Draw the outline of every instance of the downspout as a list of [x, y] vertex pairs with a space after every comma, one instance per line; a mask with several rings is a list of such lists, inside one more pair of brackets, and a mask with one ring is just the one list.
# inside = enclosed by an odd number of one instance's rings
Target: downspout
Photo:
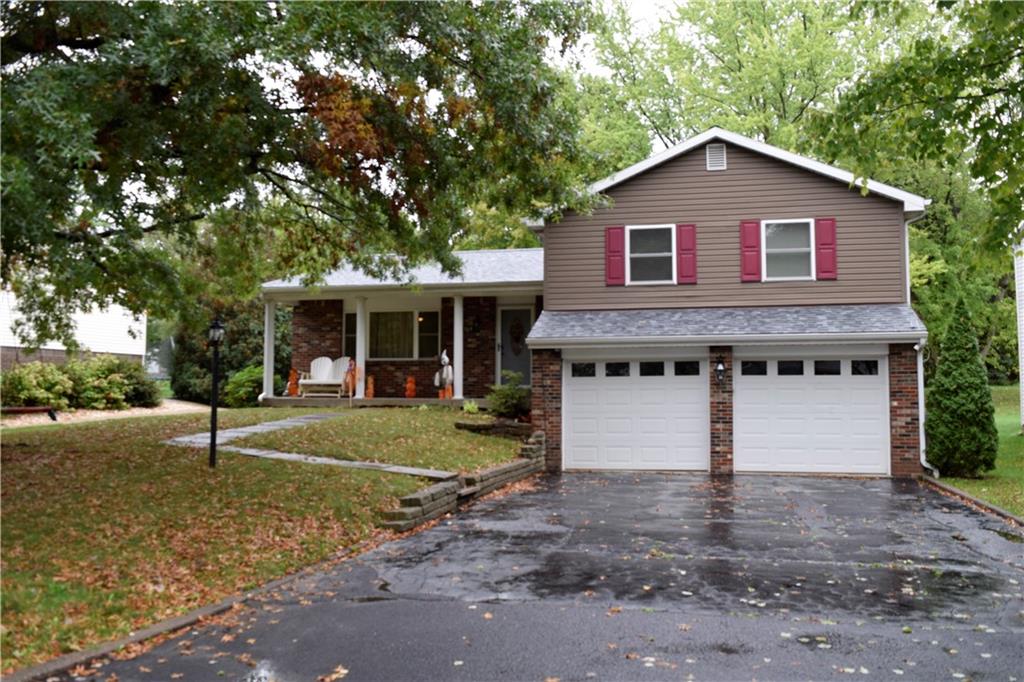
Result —
[[923, 337], [915, 347], [917, 354], [918, 407], [919, 411], [919, 438], [920, 462], [923, 468], [931, 473], [932, 476], [937, 479], [940, 477], [940, 473], [936, 467], [927, 461], [926, 456], [925, 412], [924, 373], [923, 351], [926, 340]]
[[[919, 451], [921, 467], [930, 472], [933, 477], [938, 479], [940, 475], [939, 469], [927, 461], [926, 452], [925, 418], [926, 419], [924, 369], [923, 354], [926, 338], [921, 338], [914, 348], [917, 354], [917, 381], [919, 424]], [[906, 290], [907, 304], [911, 305], [910, 249], [909, 238], [909, 225], [925, 216], [925, 212], [921, 210], [919, 214], [904, 222], [904, 240], [906, 271]]]

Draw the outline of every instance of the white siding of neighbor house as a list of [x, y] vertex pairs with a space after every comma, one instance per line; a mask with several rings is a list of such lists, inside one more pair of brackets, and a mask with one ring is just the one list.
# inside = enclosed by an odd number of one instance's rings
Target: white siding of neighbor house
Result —
[[[120, 306], [112, 305], [105, 310], [97, 310], [87, 313], [77, 313], [73, 315], [76, 327], [76, 338], [83, 349], [92, 352], [144, 356], [146, 344], [146, 319], [143, 315], [136, 321], [130, 312]], [[4, 347], [21, 347], [21, 343], [13, 331], [13, 324], [18, 317], [17, 310], [17, 300], [14, 294], [8, 291], [0, 291], [0, 344]], [[54, 342], [43, 344], [42, 349], [53, 350], [64, 350], [64, 345]], [[134, 331], [134, 337], [130, 331]]]

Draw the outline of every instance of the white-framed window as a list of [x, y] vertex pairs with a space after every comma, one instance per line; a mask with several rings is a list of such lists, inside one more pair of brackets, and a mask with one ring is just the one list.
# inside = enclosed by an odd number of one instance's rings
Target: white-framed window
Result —
[[762, 262], [762, 281], [795, 281], [815, 279], [814, 227], [814, 219], [778, 219], [774, 220], [763, 220], [761, 224]]
[[412, 311], [382, 311], [369, 313], [369, 360], [404, 360], [435, 357], [439, 354], [440, 336], [440, 315], [438, 311]]
[[626, 248], [627, 254], [626, 285], [667, 284], [674, 284], [676, 269], [676, 231], [674, 225], [639, 225], [626, 227]]

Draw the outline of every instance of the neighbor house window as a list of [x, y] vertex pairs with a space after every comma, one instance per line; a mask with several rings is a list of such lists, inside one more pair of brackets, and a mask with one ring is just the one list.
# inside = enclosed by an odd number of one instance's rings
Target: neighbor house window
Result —
[[766, 220], [762, 222], [762, 235], [764, 267], [764, 280], [807, 280], [814, 279], [813, 228], [813, 220]]
[[655, 226], [627, 226], [628, 261], [627, 284], [674, 283], [675, 263], [675, 228], [670, 225], [659, 225]]
[[401, 311], [399, 312], [370, 312], [369, 317], [369, 354], [372, 359], [399, 359], [430, 358], [438, 355], [439, 339], [439, 313], [435, 311]]
[[356, 329], [357, 325], [355, 313], [346, 313], [344, 316], [344, 342], [343, 355], [353, 359], [356, 355]]

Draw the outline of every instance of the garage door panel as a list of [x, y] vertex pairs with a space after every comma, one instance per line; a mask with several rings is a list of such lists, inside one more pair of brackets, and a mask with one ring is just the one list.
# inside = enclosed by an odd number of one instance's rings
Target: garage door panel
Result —
[[849, 358], [842, 361], [840, 375], [817, 376], [813, 374], [814, 362], [805, 362], [805, 375], [777, 376], [777, 361], [768, 359], [768, 375], [744, 376], [740, 371], [735, 378], [734, 409], [734, 466], [736, 471], [884, 474], [888, 472], [888, 407], [885, 357], [880, 357], [878, 375], [851, 375]]
[[[567, 372], [563, 402], [566, 430], [563, 455], [565, 468], [696, 470], [707, 470], [709, 445], [706, 362], [697, 376], [673, 376], [671, 360], [667, 366], [667, 375], [639, 377], [639, 361], [630, 361], [630, 376], [605, 377], [605, 363], [598, 362], [595, 377], [571, 377]], [[596, 441], [592, 440], [594, 423], [601, 436]], [[576, 399], [587, 394], [586, 403]]]

